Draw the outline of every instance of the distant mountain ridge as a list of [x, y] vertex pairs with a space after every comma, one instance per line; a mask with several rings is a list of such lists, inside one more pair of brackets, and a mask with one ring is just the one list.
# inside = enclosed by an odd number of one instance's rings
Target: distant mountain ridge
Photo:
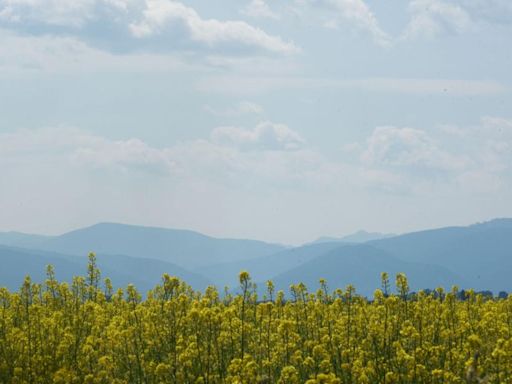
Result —
[[378, 240], [367, 243], [375, 247], [386, 251], [401, 259], [421, 263], [427, 262], [443, 266], [461, 275], [470, 283], [470, 287], [480, 290], [491, 290], [495, 292], [502, 290], [512, 291], [512, 281], [510, 277], [512, 273], [512, 219], [498, 219], [487, 222], [475, 224], [465, 227], [451, 227], [404, 234], [391, 239]]
[[22, 233], [22, 232], [11, 231], [9, 232], [0, 232], [0, 244], [8, 246], [21, 246], [29, 248], [32, 247], [37, 247], [38, 245], [51, 238], [51, 236], [38, 235]]
[[285, 248], [284, 246], [255, 240], [217, 239], [193, 231], [110, 223], [100, 223], [92, 226], [72, 231], [59, 236], [48, 237], [35, 240], [28, 235], [8, 244], [25, 248], [51, 251], [71, 255], [82, 256], [86, 255], [91, 251], [101, 254], [112, 254], [155, 259], [171, 262], [188, 269], [221, 262], [229, 262], [267, 256]]
[[371, 294], [380, 284], [380, 273], [407, 272], [413, 289], [432, 288], [442, 285], [449, 289], [453, 285], [480, 290], [512, 291], [512, 219], [498, 219], [463, 227], [447, 227], [393, 236], [363, 232], [356, 233], [346, 241], [317, 242], [293, 248], [251, 240], [217, 239], [192, 231], [157, 228], [108, 223], [104, 223], [52, 237], [11, 233], [0, 233], [0, 244], [9, 244], [0, 248], [0, 258], [4, 267], [0, 273], [0, 286], [14, 279], [21, 279], [25, 273], [43, 273], [46, 262], [56, 263], [56, 270], [62, 267], [64, 277], [74, 273], [84, 273], [87, 252], [97, 252], [100, 266], [105, 268], [105, 275], [111, 274], [122, 282], [132, 282], [146, 289], [157, 284], [162, 273], [174, 274], [190, 280], [195, 288], [215, 283], [221, 289], [225, 284], [236, 288], [238, 272], [248, 270], [261, 287], [266, 280], [274, 280], [276, 287], [287, 290], [292, 283], [305, 282], [312, 290], [317, 286], [319, 278], [326, 278], [330, 287], [343, 287], [352, 283], [360, 293]]
[[368, 296], [372, 295], [375, 289], [380, 288], [380, 276], [382, 272], [388, 272], [392, 280], [398, 272], [406, 273], [412, 290], [441, 286], [449, 287], [453, 285], [466, 286], [467, 282], [464, 278], [444, 267], [437, 265], [410, 262], [402, 260], [385, 251], [366, 244], [356, 244], [335, 248], [316, 258], [276, 276], [272, 279], [277, 289], [287, 290], [290, 285], [302, 281], [309, 289], [314, 290], [320, 288], [319, 277], [325, 279], [331, 288], [344, 288], [349, 284], [353, 285], [358, 293]]
[[[41, 283], [46, 280], [46, 265], [53, 265], [58, 280], [71, 282], [74, 276], [84, 276], [87, 271], [87, 256], [79, 257], [50, 252], [11, 247], [0, 245], [0, 258], [2, 265], [0, 272], [0, 286], [5, 286], [12, 290], [16, 290], [20, 286], [27, 275], [31, 277], [32, 281]], [[176, 265], [164, 261], [115, 255], [98, 255], [97, 260], [102, 276], [110, 278], [115, 287], [125, 287], [130, 283], [134, 284], [140, 292], [146, 292], [159, 284], [164, 273], [179, 277], [196, 289], [203, 289], [214, 283], [201, 275], [186, 270]]]
[[[369, 294], [380, 285], [380, 272], [389, 272], [391, 277], [396, 272], [407, 272], [411, 286], [416, 289], [425, 288], [433, 289], [441, 284], [449, 290], [453, 284], [463, 288], [473, 288], [479, 290], [512, 291], [512, 219], [498, 219], [465, 227], [451, 227], [422, 231], [356, 244], [349, 244], [338, 241], [312, 244], [284, 251], [278, 254], [246, 263], [249, 271], [256, 271], [255, 277], [263, 287], [265, 280], [272, 279], [276, 286], [286, 290], [292, 284], [303, 282], [313, 289], [317, 286], [319, 278], [325, 278], [331, 287], [343, 287], [349, 284], [354, 284], [359, 292]], [[220, 270], [234, 272], [234, 264], [218, 266]], [[215, 266], [210, 266], [208, 271], [216, 271]], [[235, 264], [240, 270], [244, 264]], [[276, 269], [264, 266], [275, 265]], [[284, 268], [282, 264], [287, 264], [289, 268]], [[213, 273], [214, 278], [222, 278]]]
[[277, 253], [262, 258], [212, 265], [196, 269], [198, 272], [212, 279], [222, 286], [228, 285], [232, 287], [238, 285], [238, 275], [241, 270], [248, 270], [254, 280], [262, 282], [271, 279], [275, 276], [285, 272], [290, 269], [297, 267], [343, 245], [336, 242], [330, 243], [325, 243], [311, 244], [283, 250]]
[[338, 237], [321, 237], [314, 241], [313, 244], [318, 243], [334, 242], [353, 243], [362, 243], [374, 240], [388, 238], [396, 236], [395, 234], [390, 234], [375, 232], [369, 232], [362, 230], [360, 230], [352, 234], [337, 238]]

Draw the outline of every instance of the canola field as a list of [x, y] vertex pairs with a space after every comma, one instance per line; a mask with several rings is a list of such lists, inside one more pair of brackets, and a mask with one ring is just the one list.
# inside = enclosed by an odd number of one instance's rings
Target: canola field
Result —
[[370, 298], [359, 297], [352, 286], [331, 290], [323, 280], [318, 291], [310, 292], [301, 284], [290, 287], [290, 293], [275, 292], [271, 282], [267, 282], [267, 294], [258, 298], [248, 273], [242, 271], [237, 295], [218, 291], [213, 287], [203, 292], [194, 291], [179, 279], [164, 275], [160, 284], [143, 299], [134, 286], [114, 291], [108, 279], [102, 280], [91, 253], [87, 274], [68, 284], [58, 282], [50, 266], [45, 284], [34, 284], [28, 277], [16, 293], [0, 288], [0, 383], [205, 383], [294, 383], [512, 383], [512, 297], [497, 299], [482, 296], [468, 290], [461, 299], [456, 290], [410, 293], [406, 277], [400, 273], [391, 283], [385, 273], [382, 277], [382, 287]]

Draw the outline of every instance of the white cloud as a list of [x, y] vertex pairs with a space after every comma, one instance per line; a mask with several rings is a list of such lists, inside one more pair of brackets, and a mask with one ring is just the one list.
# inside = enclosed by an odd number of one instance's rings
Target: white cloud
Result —
[[[48, 128], [36, 130], [24, 130], [0, 134], [0, 169], [13, 171], [20, 166], [49, 166], [58, 168], [64, 164], [80, 174], [80, 169], [90, 169], [130, 175], [154, 175], [158, 177], [186, 180], [207, 180], [224, 185], [229, 184], [251, 185], [258, 182], [288, 186], [299, 183], [304, 187], [321, 184], [327, 188], [340, 188], [347, 182], [354, 188], [374, 188], [391, 193], [419, 193], [437, 182], [438, 191], [455, 187], [472, 188], [471, 183], [477, 180], [494, 180], [492, 184], [497, 188], [512, 183], [512, 120], [488, 116], [477, 126], [467, 128], [464, 137], [458, 133], [454, 140], [415, 128], [402, 128], [390, 126], [376, 128], [364, 142], [350, 145], [345, 155], [354, 160], [348, 163], [329, 159], [309, 146], [299, 134], [283, 124], [264, 122], [251, 129], [232, 127], [220, 127], [213, 130], [210, 139], [198, 139], [160, 148], [155, 147], [137, 138], [113, 140], [74, 128]], [[440, 134], [451, 135], [440, 130]]]
[[375, 15], [367, 4], [362, 0], [295, 0], [294, 12], [302, 17], [306, 22], [310, 23], [313, 18], [318, 17], [322, 25], [327, 28], [334, 29], [346, 28], [346, 29], [369, 35], [377, 45], [388, 46], [391, 44], [391, 37], [381, 28]]
[[512, 186], [512, 120], [498, 117], [483, 117], [479, 125], [462, 127], [445, 124], [430, 132], [415, 128], [404, 128], [389, 126], [377, 127], [368, 137], [365, 142], [346, 144], [344, 147], [346, 156], [353, 158], [352, 164], [356, 169], [354, 178], [362, 183], [379, 190], [394, 193], [421, 194], [430, 193], [437, 194], [458, 191], [462, 194], [470, 193], [479, 194], [502, 191]]
[[13, 23], [42, 23], [51, 25], [77, 28], [81, 27], [88, 21], [94, 17], [95, 7], [100, 3], [107, 5], [115, 5], [116, 3], [91, 0], [75, 0], [71, 1], [63, 0], [0, 0], [0, 20], [7, 21]]
[[171, 54], [154, 54], [137, 52], [130, 54], [118, 55], [92, 47], [76, 37], [66, 36], [53, 36], [49, 35], [41, 36], [19, 35], [4, 29], [0, 29], [0, 71], [34, 71], [59, 72], [63, 73], [77, 71], [81, 72], [113, 71], [117, 73], [121, 71], [135, 71], [168, 72], [179, 71], [184, 72], [202, 68], [200, 63], [192, 63]]
[[484, 20], [491, 23], [508, 24], [512, 24], [512, 2], [509, 0], [460, 0], [460, 5], [464, 7], [471, 15], [474, 20]]
[[[249, 48], [266, 51], [288, 54], [298, 53], [300, 49], [292, 42], [287, 42], [277, 36], [273, 36], [260, 29], [240, 20], [224, 21], [213, 19], [202, 19], [195, 9], [174, 0], [0, 0], [0, 26], [33, 35], [44, 35], [73, 36], [94, 45], [114, 52], [135, 50], [160, 51], [170, 51], [184, 49], [192, 52], [197, 44], [210, 49], [227, 48], [237, 51]], [[98, 24], [103, 25], [102, 33], [98, 35]]]
[[290, 175], [297, 172], [306, 174], [315, 170], [310, 167], [322, 166], [318, 160], [320, 156], [303, 148], [304, 140], [295, 132], [283, 124], [264, 122], [249, 130], [231, 127], [217, 128], [212, 131], [211, 140], [198, 139], [161, 148], [156, 148], [137, 138], [114, 140], [99, 136], [77, 128], [67, 127], [44, 128], [35, 130], [21, 130], [9, 133], [0, 134], [0, 166], [14, 166], [22, 164], [64, 164], [74, 167], [83, 167], [106, 171], [129, 173], [146, 173], [177, 177], [205, 177], [220, 180], [229, 180], [233, 174], [243, 178], [243, 175], [255, 174], [262, 178], [282, 177], [286, 179], [287, 170], [291, 168], [296, 169]]
[[[50, 128], [38, 130], [16, 131], [9, 134], [0, 134], [0, 171], [1, 177], [0, 200], [0, 229], [48, 233], [61, 232], [102, 221], [109, 221], [182, 228], [190, 228], [218, 236], [265, 238], [272, 241], [298, 241], [297, 229], [290, 230], [287, 236], [275, 228], [284, 227], [291, 216], [296, 220], [305, 215], [304, 208], [317, 213], [317, 208], [307, 204], [311, 192], [326, 206], [330, 205], [318, 197], [340, 184], [345, 171], [315, 151], [307, 148], [292, 151], [282, 150], [259, 150], [243, 151], [235, 146], [215, 143], [210, 140], [193, 140], [159, 148], [135, 138], [114, 140], [73, 128]], [[336, 201], [339, 205], [340, 191], [336, 190]], [[276, 221], [269, 227], [269, 218]]]
[[403, 39], [428, 38], [433, 38], [444, 33], [461, 33], [468, 29], [471, 25], [471, 19], [467, 11], [459, 5], [438, 0], [413, 0], [409, 5], [409, 11], [411, 14], [411, 19], [406, 28], [403, 34]]
[[96, 138], [94, 145], [83, 145], [75, 147], [72, 154], [71, 159], [76, 162], [91, 165], [97, 168], [112, 168], [121, 170], [127, 172], [137, 170], [147, 171], [167, 175], [177, 171], [177, 163], [172, 157], [168, 156], [167, 151], [154, 148], [139, 139], [134, 138], [125, 140], [113, 141], [107, 140], [103, 138]]
[[212, 133], [211, 137], [215, 143], [233, 145], [245, 149], [288, 150], [292, 150], [300, 148], [305, 143], [300, 135], [285, 125], [269, 122], [262, 122], [253, 129], [250, 130], [237, 127], [220, 127], [215, 129]]
[[171, 0], [146, 0], [146, 8], [143, 12], [143, 17], [141, 21], [131, 24], [130, 28], [133, 35], [139, 39], [161, 34], [172, 25], [180, 24], [189, 35], [191, 40], [211, 46], [228, 43], [236, 43], [256, 47], [270, 51], [288, 54], [299, 53], [299, 49], [294, 43], [284, 41], [279, 37], [269, 35], [262, 30], [242, 21], [220, 21], [216, 19], [202, 19], [195, 10], [179, 2]]
[[[1, 227], [52, 231], [57, 227], [63, 230], [105, 220], [193, 228], [224, 236], [234, 234], [267, 237], [278, 240], [308, 237], [318, 223], [336, 228], [341, 214], [365, 222], [376, 215], [398, 214], [403, 221], [413, 212], [421, 213], [427, 206], [441, 213], [459, 203], [458, 209], [467, 210], [471, 202], [497, 197], [502, 200], [487, 213], [497, 212], [510, 202], [509, 192], [512, 185], [512, 120], [487, 116], [478, 126], [462, 128], [466, 134], [453, 136], [445, 130], [428, 131], [412, 128], [381, 127], [374, 130], [365, 141], [351, 147], [346, 156], [353, 158], [352, 162], [330, 159], [310, 146], [288, 127], [272, 123], [262, 124], [252, 129], [219, 129], [212, 131], [211, 138], [187, 141], [159, 148], [137, 138], [111, 139], [79, 129], [65, 127], [0, 133], [0, 171], [3, 183], [0, 189]], [[274, 229], [302, 220], [318, 222], [297, 226], [303, 235], [297, 236], [295, 227], [286, 235]], [[235, 232], [245, 222], [247, 232]], [[274, 227], [268, 225], [269, 216], [276, 220]], [[231, 220], [231, 226], [223, 222], [219, 230], [219, 220]], [[361, 211], [372, 213], [361, 219]], [[405, 211], [394, 207], [408, 205]], [[333, 219], [325, 224], [326, 216]], [[308, 220], [303, 215], [308, 209]]]
[[358, 29], [369, 33], [378, 44], [386, 46], [390, 44], [390, 38], [380, 27], [376, 17], [365, 2], [361, 0], [324, 0], [326, 4], [327, 4], [337, 11], [341, 21], [335, 20], [333, 21], [337, 24], [344, 23], [349, 23]]
[[366, 164], [373, 166], [414, 167], [421, 167], [432, 168], [442, 170], [457, 170], [464, 169], [468, 163], [467, 159], [453, 155], [446, 151], [441, 149], [434, 139], [433, 139], [424, 131], [412, 128], [400, 128], [389, 126], [376, 128], [367, 140], [367, 146], [361, 155], [361, 160]]
[[123, 140], [110, 140], [103, 137], [94, 135], [80, 129], [69, 127], [53, 127], [34, 130], [20, 130], [13, 133], [0, 134], [0, 151], [3, 155], [0, 160], [0, 164], [5, 163], [29, 162], [72, 163], [78, 165], [88, 165], [97, 168], [109, 169], [110, 168], [124, 171], [137, 170], [143, 170], [167, 174], [173, 171], [176, 165], [172, 158], [168, 157], [165, 150], [160, 150], [149, 146], [141, 140], [134, 138]]
[[267, 18], [276, 20], [280, 19], [279, 15], [271, 10], [267, 3], [263, 0], [250, 0], [252, 1], [245, 6], [241, 11], [242, 14], [255, 18]]

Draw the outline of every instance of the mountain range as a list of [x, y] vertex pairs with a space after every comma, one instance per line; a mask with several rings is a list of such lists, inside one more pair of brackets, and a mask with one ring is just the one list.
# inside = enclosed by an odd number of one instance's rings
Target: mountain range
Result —
[[0, 244], [56, 252], [63, 254], [81, 256], [93, 251], [100, 255], [105, 254], [111, 255], [115, 254], [136, 257], [143, 257], [175, 263], [185, 268], [193, 269], [197, 267], [216, 263], [250, 259], [270, 255], [284, 249], [283, 245], [271, 244], [254, 240], [218, 239], [188, 230], [181, 230], [110, 223], [100, 223], [89, 227], [72, 231], [58, 236], [47, 236], [29, 235], [13, 232], [0, 235]]
[[452, 285], [480, 290], [512, 291], [512, 219], [497, 219], [464, 227], [449, 227], [396, 235], [361, 232], [342, 238], [322, 239], [302, 246], [292, 247], [252, 240], [215, 238], [192, 231], [109, 223], [102, 223], [56, 236], [31, 235], [15, 232], [0, 233], [0, 286], [16, 289], [22, 282], [24, 276], [28, 274], [36, 281], [45, 281], [45, 265], [54, 265], [58, 279], [70, 281], [73, 276], [85, 274], [88, 252], [96, 251], [99, 266], [104, 276], [109, 276], [118, 288], [133, 282], [143, 293], [158, 284], [162, 274], [167, 273], [180, 277], [198, 290], [210, 285], [236, 287], [238, 272], [247, 269], [260, 288], [266, 280], [273, 280], [276, 288], [288, 291], [290, 284], [302, 282], [311, 289], [316, 289], [320, 278], [325, 278], [331, 288], [342, 288], [352, 283], [360, 294], [369, 295], [380, 286], [380, 273], [386, 271], [392, 276], [400, 271], [407, 274], [412, 290], [443, 286], [449, 289]]
[[360, 230], [352, 234], [341, 237], [330, 237], [324, 236], [317, 239], [312, 243], [338, 242], [351, 243], [362, 243], [367, 242], [373, 240], [383, 239], [397, 236], [394, 234], [388, 234], [376, 232], [369, 232], [362, 230]]

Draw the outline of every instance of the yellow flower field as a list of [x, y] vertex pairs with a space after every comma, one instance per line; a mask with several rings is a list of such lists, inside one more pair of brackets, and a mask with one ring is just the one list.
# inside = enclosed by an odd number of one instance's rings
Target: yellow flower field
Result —
[[198, 293], [177, 279], [164, 274], [161, 283], [143, 299], [134, 286], [114, 292], [108, 278], [103, 283], [91, 253], [87, 277], [75, 279], [72, 284], [58, 283], [50, 266], [45, 284], [34, 284], [28, 277], [17, 293], [0, 288], [0, 383], [309, 383], [512, 383], [512, 295], [505, 299], [486, 298], [468, 290], [462, 300], [456, 288], [448, 292], [438, 289], [432, 293], [411, 294], [404, 274], [396, 277], [396, 294], [391, 293], [387, 274], [382, 275], [382, 288], [369, 299], [358, 296], [352, 286], [331, 291], [323, 280], [318, 292], [310, 292], [301, 284], [291, 287], [289, 293], [275, 292], [271, 282], [267, 282], [267, 295], [258, 298], [247, 271], [240, 274], [239, 294], [219, 293], [214, 287]]

